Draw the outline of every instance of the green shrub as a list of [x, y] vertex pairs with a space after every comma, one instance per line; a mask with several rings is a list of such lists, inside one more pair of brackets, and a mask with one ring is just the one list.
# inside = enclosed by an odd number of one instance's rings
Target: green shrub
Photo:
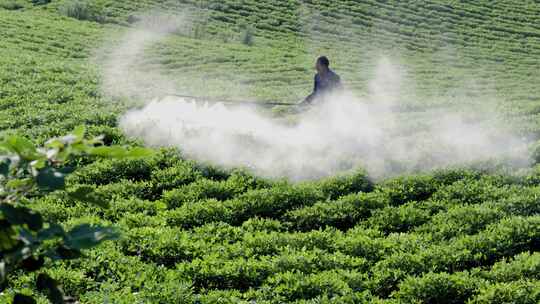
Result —
[[504, 215], [504, 213], [496, 208], [491, 202], [487, 204], [462, 206], [456, 206], [451, 208], [446, 212], [439, 213], [431, 218], [431, 220], [421, 227], [417, 229], [418, 232], [427, 233], [431, 233], [436, 240], [448, 239], [467, 234], [475, 234], [483, 229], [488, 225], [501, 219]]
[[135, 214], [142, 217], [153, 216], [157, 215], [158, 211], [165, 209], [164, 204], [158, 201], [152, 201], [144, 200], [137, 198], [131, 198], [129, 199], [119, 199], [111, 202], [111, 207], [104, 212], [105, 216], [110, 220], [118, 221], [124, 217], [128, 214]]
[[404, 252], [399, 252], [391, 255], [376, 263], [371, 269], [372, 277], [369, 283], [369, 289], [373, 291], [375, 294], [385, 298], [398, 289], [399, 283], [407, 277], [413, 275], [418, 275], [425, 271], [426, 267], [423, 263], [422, 257], [412, 253]]
[[271, 263], [275, 272], [298, 271], [305, 274], [316, 273], [321, 271], [338, 269], [362, 271], [367, 271], [369, 265], [366, 259], [361, 257], [355, 257], [344, 254], [340, 252], [331, 253], [318, 248], [314, 248], [310, 250], [285, 248], [277, 255], [271, 257]]
[[512, 215], [520, 215], [524, 216], [538, 214], [540, 213], [540, 187], [534, 187], [532, 188], [517, 188], [506, 196], [494, 203], [494, 206], [507, 214]]
[[243, 251], [249, 252], [253, 255], [275, 255], [282, 251], [286, 247], [293, 249], [311, 250], [315, 248], [332, 252], [338, 250], [336, 241], [343, 239], [343, 234], [337, 230], [327, 229], [325, 230], [319, 230], [302, 233], [257, 232], [249, 233], [245, 234], [240, 244]]
[[59, 193], [57, 194], [53, 194], [43, 197], [37, 198], [31, 202], [31, 205], [34, 210], [42, 213], [43, 217], [51, 221], [60, 222], [64, 222], [71, 218], [77, 218], [88, 214], [98, 209], [87, 206], [83, 204], [79, 204]]
[[486, 201], [495, 200], [508, 196], [512, 187], [493, 184], [492, 182], [484, 180], [473, 181], [467, 180], [460, 180], [448, 186], [441, 188], [433, 195], [432, 199], [442, 201], [448, 206], [453, 206], [467, 204], [478, 204]]
[[178, 208], [165, 211], [160, 215], [167, 219], [167, 225], [181, 227], [187, 229], [215, 222], [222, 222], [234, 224], [240, 224], [242, 219], [237, 219], [231, 206], [234, 201], [222, 202], [215, 199], [206, 199], [201, 201], [186, 203]]
[[233, 201], [229, 205], [231, 209], [234, 213], [238, 221], [243, 221], [249, 218], [257, 216], [261, 217], [278, 218], [290, 209], [313, 205], [317, 202], [324, 199], [324, 194], [316, 187], [309, 185], [303, 185], [293, 186], [284, 184], [282, 185], [276, 185], [271, 188], [254, 190], [251, 190], [239, 196]]
[[538, 164], [533, 167], [529, 169], [524, 173], [524, 178], [523, 176], [524, 182], [525, 184], [531, 186], [539, 186], [540, 184], [540, 164]]
[[[385, 247], [385, 256], [389, 256], [395, 253], [415, 253], [424, 250], [430, 246], [434, 245], [434, 243], [431, 234], [409, 233], [393, 233], [384, 237]], [[373, 230], [378, 232], [381, 236], [383, 234], [377, 230]]]
[[143, 215], [135, 213], [126, 213], [121, 217], [117, 223], [121, 227], [127, 229], [146, 227], [162, 227], [166, 226], [167, 220], [162, 217], [158, 215], [154, 216], [150, 215]]
[[195, 303], [206, 304], [248, 304], [253, 302], [245, 300], [241, 300], [242, 296], [241, 292], [237, 290], [210, 290], [205, 294], [201, 294], [197, 295], [195, 299]]
[[514, 257], [510, 260], [505, 260], [495, 263], [489, 272], [486, 273], [486, 277], [491, 280], [497, 282], [506, 282], [522, 280], [540, 280], [540, 252], [535, 252], [533, 253], [525, 252]]
[[226, 169], [219, 166], [205, 163], [195, 163], [194, 165], [195, 167], [203, 176], [205, 178], [216, 181], [220, 181], [228, 179], [230, 176], [230, 171]]
[[103, 137], [103, 142], [108, 145], [117, 144], [127, 144], [125, 136], [122, 131], [117, 128], [105, 125], [95, 125], [90, 127], [89, 128], [88, 133], [92, 136], [97, 136], [99, 135]]
[[475, 235], [466, 235], [455, 239], [447, 243], [416, 246], [416, 249], [403, 252], [395, 251], [391, 255], [387, 255], [373, 266], [372, 270], [374, 274], [371, 285], [377, 294], [381, 296], [388, 296], [392, 291], [396, 290], [399, 282], [408, 276], [421, 274], [428, 271], [439, 272], [453, 272], [460, 271], [474, 267], [487, 266], [504, 257], [510, 257], [524, 251], [533, 251], [538, 250], [540, 232], [538, 223], [540, 219], [536, 217], [523, 218], [519, 217], [513, 217], [491, 224], [486, 229]]
[[198, 290], [203, 288], [210, 289], [235, 289], [245, 291], [249, 288], [259, 286], [272, 272], [272, 266], [268, 261], [252, 258], [223, 259], [217, 254], [206, 255], [203, 259], [195, 259], [190, 262], [177, 264], [177, 271], [182, 274], [187, 278], [193, 279], [193, 287]]
[[472, 299], [469, 303], [474, 304], [504, 304], [508, 303], [519, 304], [535, 304], [540, 303], [540, 281], [537, 280], [533, 281], [521, 280], [507, 283], [496, 283], [480, 289], [478, 295]]
[[[289, 209], [306, 205], [311, 205], [324, 197], [320, 191], [313, 187], [309, 186], [294, 186], [283, 184], [285, 185], [277, 185], [271, 188], [252, 190], [240, 195], [233, 199], [221, 202], [215, 199], [206, 199], [202, 201], [192, 201], [185, 203], [180, 207], [163, 213], [170, 225], [178, 226], [186, 228], [190, 228], [203, 225], [207, 223], [215, 222], [219, 221], [236, 225], [240, 225], [245, 221], [253, 217], [259, 217], [278, 218]], [[180, 197], [174, 200], [172, 194], [166, 200], [170, 206], [176, 201], [189, 201], [189, 195], [200, 195], [199, 190], [203, 192], [209, 190], [205, 187], [202, 187], [194, 192], [173, 192]], [[219, 185], [212, 189], [218, 189], [211, 194], [223, 198], [221, 195], [232, 196], [233, 192], [227, 187], [227, 182], [220, 182], [210, 181], [205, 183], [215, 185]]]
[[186, 203], [194, 203], [201, 200], [210, 199], [214, 199], [222, 201], [232, 198], [234, 195], [234, 189], [231, 189], [227, 183], [223, 181], [216, 181], [205, 179], [201, 179], [192, 183], [170, 191], [165, 192], [163, 195], [163, 202], [166, 203], [169, 208], [175, 208], [180, 207]]
[[367, 220], [366, 225], [375, 228], [388, 234], [395, 232], [406, 232], [427, 222], [430, 218], [430, 212], [419, 207], [420, 203], [414, 202], [410, 202], [397, 207], [387, 207], [379, 210], [375, 210], [373, 215]]
[[[105, 241], [117, 239], [120, 233], [114, 228], [103, 226], [111, 224], [95, 217], [72, 217], [62, 225], [57, 222], [50, 222], [39, 213], [29, 208], [29, 202], [32, 198], [44, 196], [49, 193], [62, 190], [66, 188], [65, 176], [74, 170], [67, 170], [66, 161], [82, 155], [88, 157], [133, 158], [147, 157], [153, 155], [152, 151], [141, 148], [126, 149], [118, 146], [104, 146], [100, 138], [86, 138], [86, 127], [78, 126], [68, 135], [48, 140], [44, 146], [38, 148], [34, 143], [24, 137], [13, 135], [0, 137], [0, 214], [2, 230], [0, 241], [1, 252], [0, 257], [0, 285], [5, 288], [9, 283], [10, 277], [23, 274], [35, 274], [35, 288], [48, 298], [53, 303], [63, 303], [64, 293], [56, 279], [40, 269], [44, 268], [47, 258], [59, 261], [80, 258], [83, 250], [93, 248]], [[65, 197], [78, 203], [88, 203], [101, 208], [105, 208], [109, 206], [95, 197], [93, 187], [79, 187], [76, 191], [68, 192]], [[13, 295], [13, 303], [36, 303], [31, 294], [22, 294], [18, 292]], [[40, 202], [36, 199], [33, 203]]]
[[221, 245], [225, 243], [230, 244], [236, 243], [241, 241], [246, 231], [243, 230], [242, 227], [232, 226], [226, 223], [220, 222], [214, 222], [198, 227], [194, 228], [191, 232], [192, 239], [194, 239], [198, 241], [202, 241], [209, 245], [212, 244], [212, 245], [217, 244]]
[[427, 199], [437, 190], [433, 177], [426, 175], [418, 175], [414, 176], [405, 176], [387, 180], [380, 184], [376, 188], [388, 195], [391, 205], [400, 205], [410, 201], [422, 201]]
[[395, 303], [390, 300], [386, 300], [382, 303], [382, 300], [378, 301], [379, 299], [372, 297], [369, 291], [365, 291], [357, 292], [359, 291], [354, 291], [341, 296], [337, 296], [332, 294], [329, 295], [327, 294], [320, 296], [315, 297], [311, 299], [301, 299], [294, 302], [294, 303], [299, 304], [347, 304], [368, 303], [379, 304], [384, 303], [388, 304]]
[[369, 192], [373, 190], [373, 185], [368, 176], [367, 172], [362, 170], [352, 174], [340, 175], [335, 176], [324, 179], [315, 183], [320, 189], [330, 200], [336, 199], [342, 196], [359, 192]]
[[227, 183], [231, 189], [234, 189], [234, 192], [238, 194], [251, 190], [270, 188], [274, 185], [273, 181], [257, 177], [249, 173], [244, 170], [237, 170], [232, 171], [230, 175], [227, 179]]
[[24, 8], [24, 4], [20, 1], [12, 0], [0, 0], [0, 8], [2, 8], [8, 10], [18, 10]]
[[440, 186], [450, 185], [458, 181], [463, 180], [473, 181], [481, 178], [481, 173], [472, 169], [466, 168], [448, 168], [446, 169], [439, 169], [432, 172], [433, 179], [436, 184]]
[[[109, 269], [112, 279], [119, 271], [123, 271], [123, 275], [120, 280], [105, 280], [98, 285], [99, 287], [81, 294], [80, 301], [84, 303], [164, 303], [178, 303], [182, 304], [193, 303], [194, 299], [193, 291], [191, 288], [191, 282], [186, 281], [175, 272], [159, 266], [144, 265], [122, 257], [115, 256], [119, 262], [124, 262], [123, 267]], [[106, 258], [100, 256], [96, 256], [104, 266]], [[92, 263], [93, 266], [100, 266], [100, 263]]]
[[202, 178], [202, 174], [194, 168], [190, 162], [182, 162], [173, 166], [158, 170], [152, 171], [151, 176], [152, 182], [154, 183], [155, 187], [157, 193], [161, 193], [164, 191], [173, 189], [181, 187], [189, 184], [194, 182], [200, 178]]
[[124, 179], [131, 181], [141, 181], [150, 179], [156, 162], [156, 158], [146, 158], [144, 159], [106, 160], [94, 163], [79, 170], [71, 176], [69, 177], [68, 182], [71, 184], [87, 184], [104, 185], [120, 181]]
[[[171, 208], [181, 207], [184, 203], [213, 198], [222, 201], [230, 199], [249, 190], [263, 189], [269, 187], [269, 183], [265, 181], [246, 174], [241, 171], [235, 171], [225, 180], [221, 180], [199, 179], [190, 183], [173, 190], [165, 192], [163, 196], [163, 201]], [[182, 183], [190, 181], [198, 175], [188, 170], [188, 176], [177, 175], [175, 178], [178, 182]], [[183, 171], [180, 174], [187, 172]]]
[[52, 1], [50, 0], [31, 0], [31, 2], [35, 5], [43, 5], [48, 4]]
[[107, 201], [111, 201], [119, 199], [137, 198], [142, 199], [155, 200], [160, 196], [154, 192], [154, 187], [152, 183], [147, 181], [140, 181], [120, 180], [120, 181], [98, 186], [95, 191], [98, 196], [103, 200]]
[[286, 213], [282, 219], [286, 222], [288, 226], [296, 230], [306, 231], [330, 226], [345, 230], [354, 226], [362, 219], [368, 218], [374, 212], [378, 209], [383, 207], [387, 204], [387, 200], [379, 193], [365, 193], [353, 194], [345, 196], [336, 201], [324, 202], [319, 202], [312, 206], [291, 210]]
[[264, 297], [267, 299], [273, 299], [282, 297], [289, 300], [310, 299], [320, 296], [337, 297], [353, 293], [354, 290], [360, 290], [364, 289], [364, 283], [367, 277], [367, 274], [355, 271], [341, 270], [331, 270], [307, 275], [300, 272], [289, 272], [279, 273], [269, 278], [263, 287], [265, 293]]
[[55, 278], [59, 278], [60, 282], [65, 293], [71, 295], [78, 295], [83, 294], [89, 290], [95, 289], [97, 287], [98, 283], [88, 276], [85, 272], [80, 269], [73, 269], [64, 264], [52, 267], [46, 271], [50, 276]]
[[376, 230], [370, 229], [365, 229], [361, 227], [353, 228], [346, 232], [345, 236], [334, 240], [334, 246], [347, 255], [363, 257], [371, 261], [379, 260], [385, 253], [387, 244], [384, 240], [382, 233]]
[[94, 304], [109, 303], [122, 304], [143, 303], [145, 299], [140, 293], [134, 293], [131, 288], [119, 286], [120, 285], [112, 282], [104, 284], [100, 290], [90, 291], [84, 294], [80, 299], [82, 303], [90, 303]]
[[134, 228], [126, 232], [126, 236], [120, 242], [122, 250], [126, 255], [132, 255], [137, 256], [143, 261], [150, 261], [158, 265], [164, 265], [170, 267], [184, 260], [191, 260], [199, 252], [194, 250], [199, 244], [195, 241], [190, 239], [188, 233], [181, 233], [176, 229], [165, 227], [143, 227], [141, 228]]
[[538, 141], [531, 145], [530, 146], [529, 151], [530, 149], [530, 154], [532, 161], [536, 164], [540, 163], [540, 141]]
[[187, 304], [194, 303], [192, 284], [189, 280], [184, 280], [179, 274], [174, 271], [161, 269], [166, 274], [162, 276], [152, 277], [146, 280], [140, 296], [145, 300], [141, 302], [166, 304], [170, 303], [181, 304]]
[[539, 239], [540, 235], [540, 231], [538, 223], [540, 223], [540, 218], [536, 216], [523, 218], [519, 216], [501, 219], [501, 221], [492, 223], [479, 233], [474, 235], [467, 235], [453, 239], [452, 241], [446, 244], [434, 245], [417, 254], [421, 255], [425, 266], [434, 271], [459, 271], [474, 267], [491, 265], [502, 258], [508, 258], [525, 251], [537, 251], [540, 245]]
[[59, 12], [64, 15], [68, 17], [74, 18], [80, 20], [93, 21], [97, 22], [102, 23], [106, 21], [106, 17], [103, 12], [101, 8], [95, 5], [90, 2], [83, 0], [68, 0], [59, 8]]
[[247, 232], [265, 231], [269, 232], [273, 231], [278, 232], [285, 231], [285, 227], [280, 221], [271, 219], [261, 218], [256, 217], [249, 219], [242, 224], [242, 229]]
[[464, 303], [474, 294], [476, 289], [482, 285], [482, 281], [472, 277], [467, 273], [457, 273], [453, 274], [443, 273], [434, 273], [430, 272], [420, 277], [409, 277], [402, 282], [399, 286], [399, 290], [393, 296], [405, 303], [451, 304], [455, 304]]
[[463, 248], [467, 248], [475, 257], [475, 261], [484, 264], [491, 264], [503, 257], [510, 257], [525, 251], [536, 251], [540, 250], [540, 216], [523, 217], [517, 216], [503, 219], [499, 222], [493, 223], [480, 233], [472, 236], [466, 236], [455, 242], [454, 248], [458, 249]]

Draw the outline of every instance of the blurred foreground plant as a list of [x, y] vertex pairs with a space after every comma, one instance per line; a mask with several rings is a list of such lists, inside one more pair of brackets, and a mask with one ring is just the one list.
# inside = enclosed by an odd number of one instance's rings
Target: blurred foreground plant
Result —
[[[34, 272], [42, 268], [46, 259], [56, 260], [77, 258], [81, 256], [81, 250], [94, 247], [103, 241], [116, 239], [120, 234], [113, 228], [82, 224], [67, 230], [57, 223], [45, 221], [42, 215], [25, 206], [29, 198], [64, 188], [66, 175], [71, 171], [65, 163], [77, 156], [91, 156], [109, 158], [134, 158], [151, 156], [152, 151], [144, 148], [133, 148], [129, 150], [119, 146], [104, 146], [101, 137], [85, 139], [85, 127], [79, 126], [69, 135], [49, 140], [43, 147], [36, 147], [31, 141], [19, 136], [10, 136], [0, 140], [0, 292], [6, 288], [9, 275], [19, 272]], [[41, 272], [36, 277], [36, 288], [45, 294], [52, 303], [65, 303], [67, 299], [56, 281], [45, 273]], [[71, 198], [107, 209], [108, 203], [99, 200], [90, 187], [81, 186], [67, 193]], [[12, 302], [16, 304], [36, 302], [32, 297], [17, 293]]]

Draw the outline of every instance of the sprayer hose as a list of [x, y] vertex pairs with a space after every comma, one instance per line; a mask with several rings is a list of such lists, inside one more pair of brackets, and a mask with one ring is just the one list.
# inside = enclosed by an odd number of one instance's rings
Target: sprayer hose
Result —
[[260, 106], [300, 106], [300, 104], [289, 103], [277, 102], [262, 102], [254, 101], [240, 100], [218, 99], [206, 97], [201, 97], [179, 94], [175, 93], [171, 93], [166, 96], [172, 96], [184, 98], [191, 99], [195, 101], [215, 103], [221, 102], [219, 103], [234, 104], [248, 104]]

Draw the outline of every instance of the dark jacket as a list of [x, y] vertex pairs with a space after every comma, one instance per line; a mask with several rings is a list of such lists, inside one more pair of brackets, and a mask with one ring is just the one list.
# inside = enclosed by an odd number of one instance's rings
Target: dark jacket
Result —
[[310, 103], [315, 99], [321, 98], [330, 93], [342, 89], [342, 86], [340, 76], [331, 70], [323, 75], [318, 73], [315, 75], [314, 82], [314, 87], [313, 92], [304, 101]]

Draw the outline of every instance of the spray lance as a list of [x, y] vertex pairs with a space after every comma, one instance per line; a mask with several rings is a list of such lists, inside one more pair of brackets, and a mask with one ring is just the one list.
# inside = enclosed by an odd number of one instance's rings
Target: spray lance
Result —
[[183, 98], [192, 101], [198, 102], [217, 103], [221, 103], [231, 105], [242, 105], [267, 106], [271, 107], [274, 106], [279, 106], [300, 107], [304, 107], [307, 105], [299, 103], [297, 104], [292, 103], [276, 102], [275, 101], [261, 102], [249, 100], [240, 100], [222, 99], [218, 99], [206, 97], [201, 97], [181, 94], [175, 93], [169, 93], [165, 96], [171, 96]]

